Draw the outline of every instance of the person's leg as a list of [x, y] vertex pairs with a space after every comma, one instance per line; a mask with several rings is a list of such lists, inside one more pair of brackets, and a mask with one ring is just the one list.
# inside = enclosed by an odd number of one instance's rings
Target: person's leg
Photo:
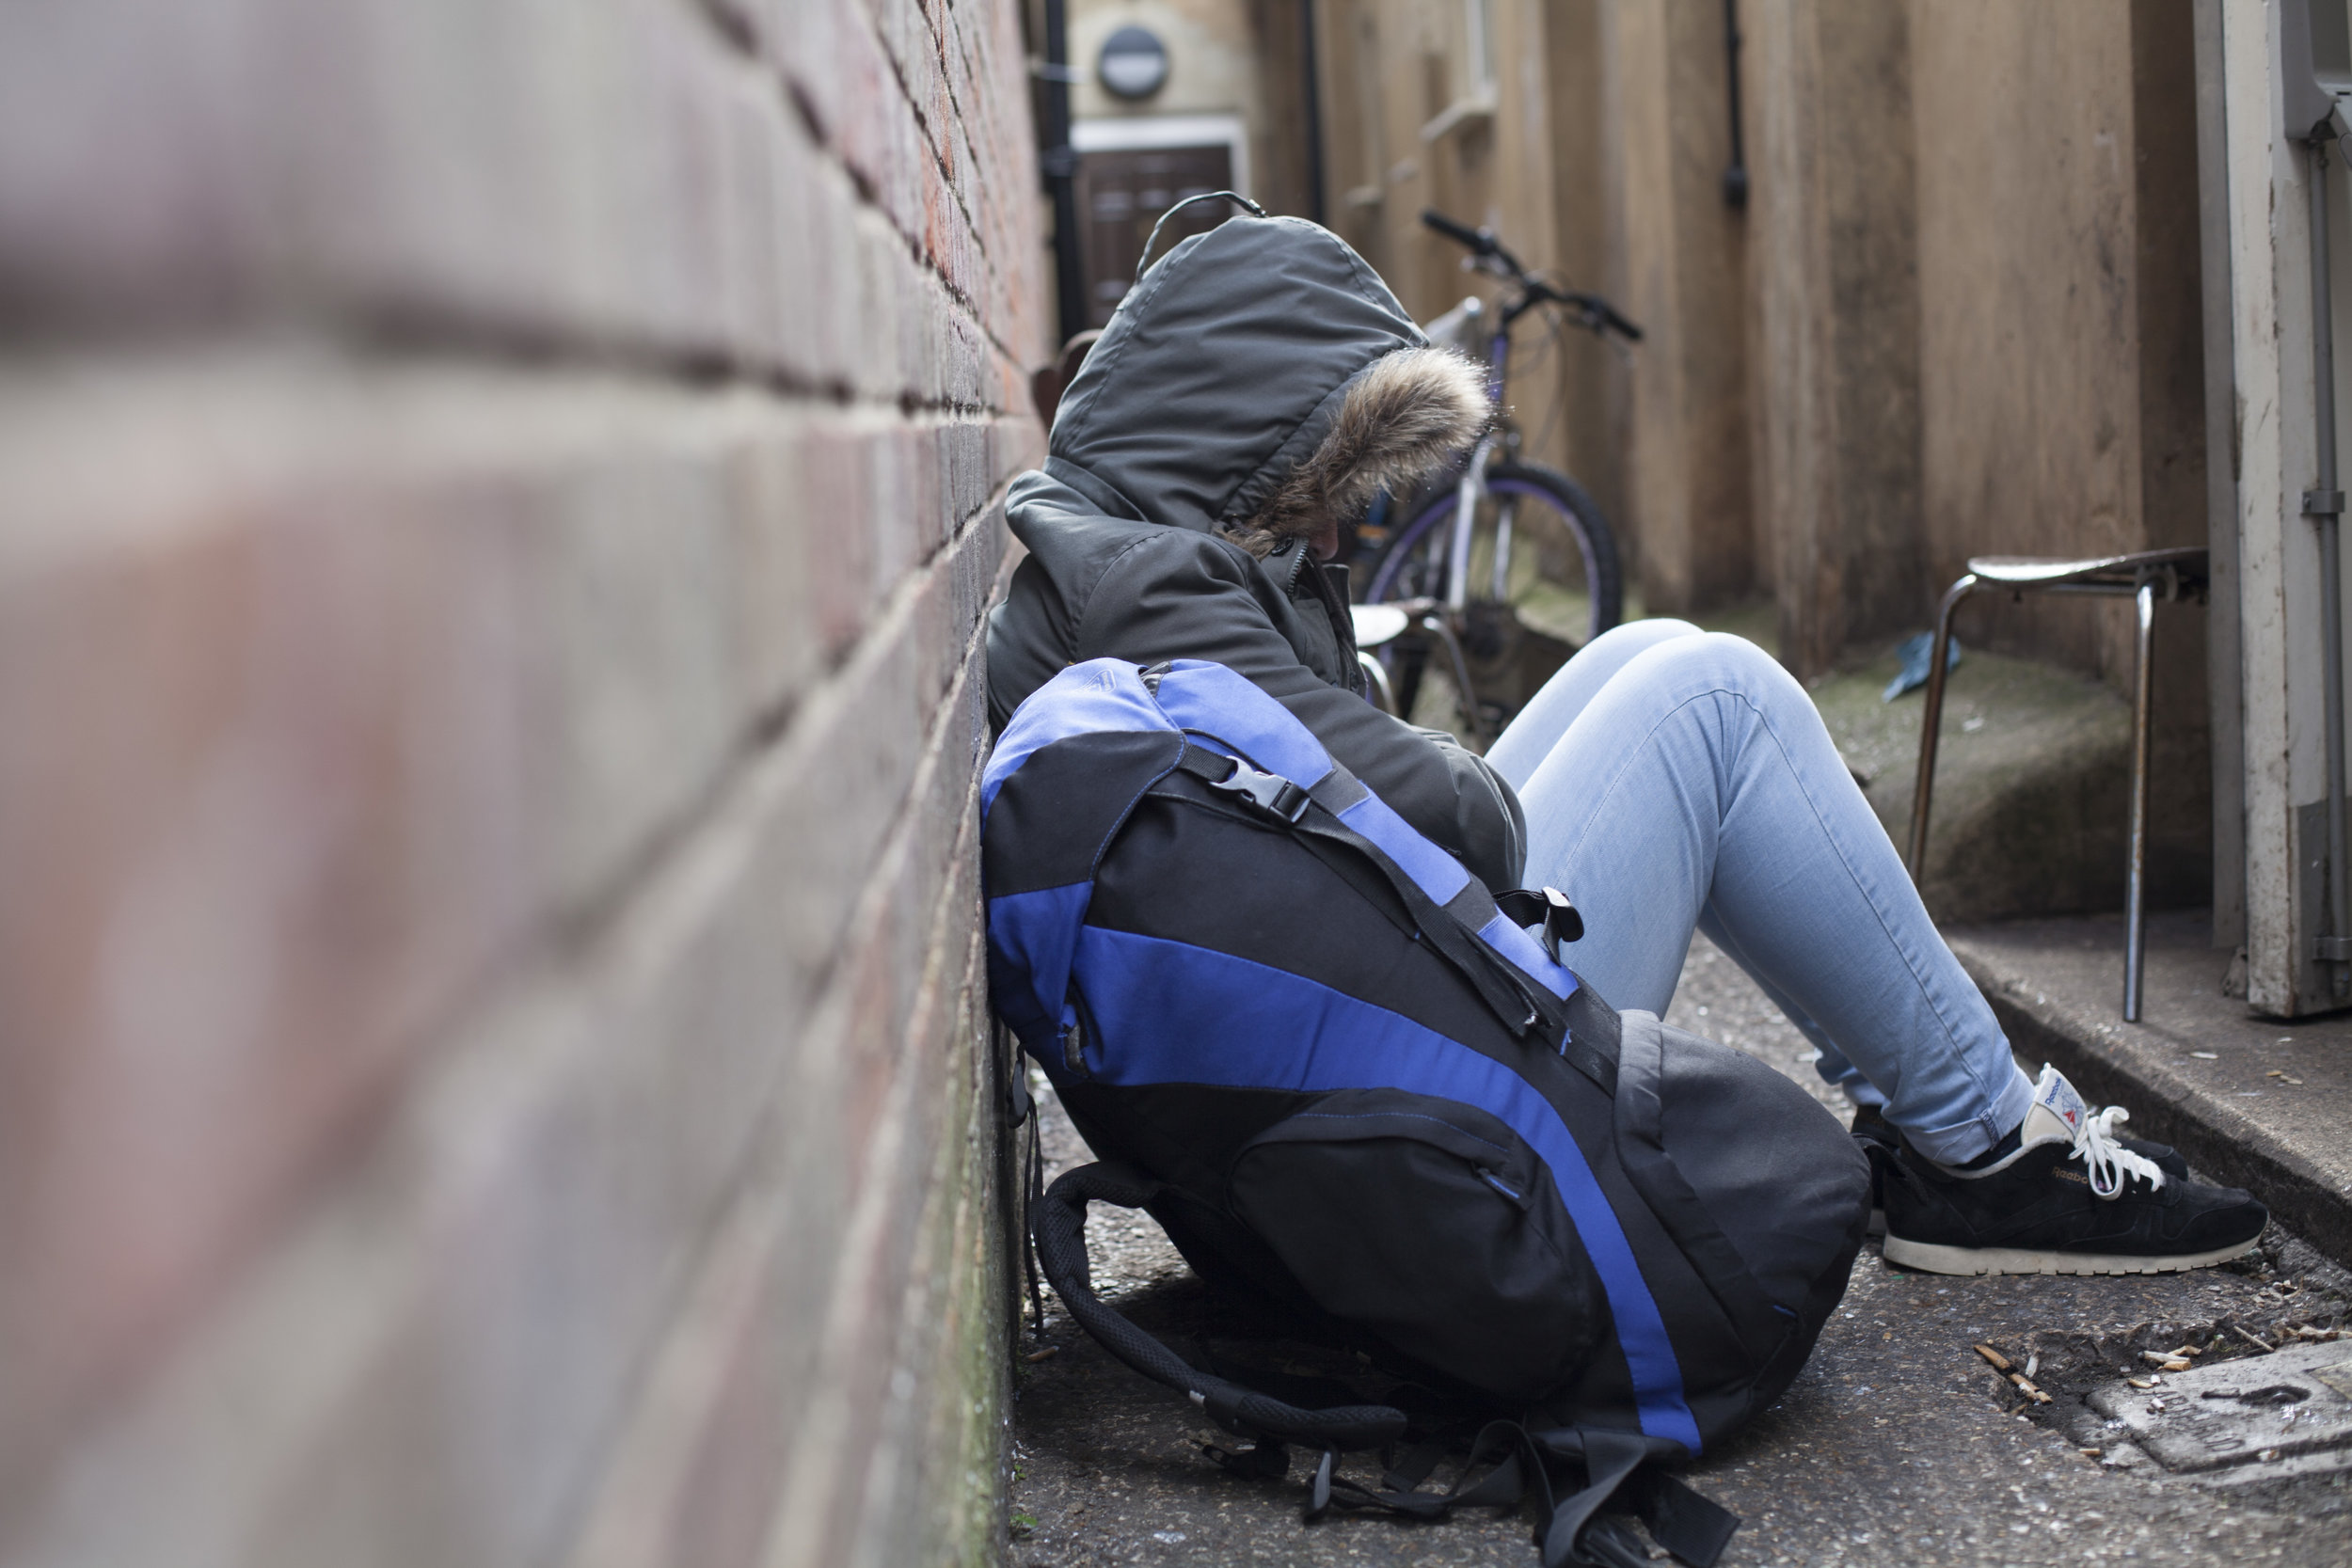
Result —
[[1605, 632], [1580, 650], [1548, 680], [1505, 728], [1486, 754], [1486, 759], [1516, 790], [1523, 785], [1577, 717], [1612, 677], [1635, 657], [1665, 641], [1705, 635], [1699, 627], [1675, 618], [1659, 617], [1622, 624]]
[[1793, 1002], [1750, 958], [1714, 913], [1711, 905], [1698, 919], [1696, 929], [1735, 961], [1817, 1050], [1816, 1070], [1823, 1081], [1840, 1089], [1853, 1105], [1883, 1107], [1886, 1096], [1846, 1058], [1820, 1025]]
[[1701, 918], [1722, 932], [1727, 950], [1886, 1098], [1886, 1115], [1926, 1156], [1953, 1164], [1975, 1158], [2020, 1124], [2034, 1096], [1988, 1006], [1935, 931], [1896, 854], [1800, 686], [1766, 654], [1738, 637], [1663, 636], [1623, 661], [1589, 692], [1540, 760], [1515, 780], [1530, 822], [1529, 883], [1561, 887], [1583, 911], [1587, 934], [1570, 952], [1571, 966], [1615, 1006], [1664, 1011]]

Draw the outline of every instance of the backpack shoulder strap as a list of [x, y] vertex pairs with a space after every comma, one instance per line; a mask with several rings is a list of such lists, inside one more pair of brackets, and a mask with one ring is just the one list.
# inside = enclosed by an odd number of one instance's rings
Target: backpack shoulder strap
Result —
[[1040, 1266], [1077, 1322], [1114, 1355], [1142, 1375], [1186, 1394], [1222, 1428], [1241, 1436], [1322, 1448], [1327, 1452], [1383, 1448], [1402, 1437], [1407, 1421], [1404, 1413], [1390, 1406], [1365, 1405], [1311, 1411], [1293, 1406], [1196, 1369], [1104, 1303], [1092, 1291], [1083, 1233], [1088, 1202], [1099, 1199], [1124, 1208], [1141, 1208], [1168, 1187], [1130, 1166], [1096, 1163], [1067, 1172], [1049, 1187], [1031, 1216]]
[[[1187, 742], [1175, 768], [1228, 794], [1263, 818], [1300, 835], [1344, 846], [1377, 867], [1434, 949], [1470, 984], [1499, 1021], [1518, 1038], [1535, 1033], [1606, 1092], [1614, 1093], [1616, 1030], [1601, 1026], [1606, 1006], [1587, 994], [1574, 976], [1545, 962], [1564, 978], [1565, 997], [1504, 956], [1494, 927], [1506, 926], [1538, 958], [1541, 952], [1520, 928], [1505, 920], [1478, 882], [1462, 875], [1452, 897], [1440, 903], [1431, 891], [1428, 879], [1391, 852], [1397, 846], [1393, 834], [1377, 841], [1347, 818], [1362, 801], [1377, 801], [1352, 775], [1336, 765], [1310, 789], [1200, 745]], [[1416, 834], [1409, 841], [1432, 856], [1445, 857]]]

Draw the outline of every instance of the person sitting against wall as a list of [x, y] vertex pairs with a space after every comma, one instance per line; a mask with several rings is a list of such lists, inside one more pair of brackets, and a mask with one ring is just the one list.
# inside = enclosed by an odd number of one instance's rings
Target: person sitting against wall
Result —
[[1481, 370], [1429, 343], [1371, 268], [1333, 233], [1299, 219], [1237, 218], [1173, 248], [1129, 294], [1060, 397], [1044, 467], [1014, 482], [1009, 525], [1027, 551], [987, 632], [990, 707], [999, 729], [1025, 697], [1072, 662], [1214, 659], [1248, 677], [1301, 719], [1339, 761], [1493, 890], [1549, 884], [1570, 893], [1585, 920], [1571, 967], [1613, 1006], [1665, 1012], [1696, 930], [1738, 962], [1820, 1049], [1819, 1072], [1849, 1094], [1880, 1173], [1888, 1260], [1946, 1274], [2150, 1272], [2201, 1267], [2246, 1253], [2267, 1224], [2266, 1209], [2245, 1192], [2193, 1183], [2171, 1148], [2119, 1135], [2120, 1107], [2093, 1112], [2053, 1068], [2027, 1078], [1986, 1002], [1936, 931], [1899, 860], [1801, 686], [1751, 642], [1665, 618], [1621, 625], [1584, 646], [1526, 704], [1483, 759], [1442, 733], [1411, 727], [1366, 701], [1337, 549], [1341, 531], [1382, 488], [1404, 494], [1459, 460], [1491, 418]]

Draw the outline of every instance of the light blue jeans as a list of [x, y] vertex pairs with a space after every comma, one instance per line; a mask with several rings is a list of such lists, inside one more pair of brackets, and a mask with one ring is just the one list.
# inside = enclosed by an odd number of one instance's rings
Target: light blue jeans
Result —
[[1528, 883], [1565, 891], [1582, 912], [1587, 934], [1566, 953], [1570, 966], [1613, 1006], [1662, 1013], [1672, 999], [1695, 928], [1739, 963], [1821, 1052], [1817, 1070], [1858, 1102], [1877, 1102], [1924, 1155], [1955, 1164], [1981, 1153], [2022, 1121], [2034, 1093], [1986, 1003], [1933, 927], [1892, 844], [1852, 779], [1804, 689], [1769, 655], [1744, 640], [1661, 618], [1623, 625], [1596, 639], [1544, 686], [1491, 748], [1489, 761], [1518, 791], [1529, 821]]

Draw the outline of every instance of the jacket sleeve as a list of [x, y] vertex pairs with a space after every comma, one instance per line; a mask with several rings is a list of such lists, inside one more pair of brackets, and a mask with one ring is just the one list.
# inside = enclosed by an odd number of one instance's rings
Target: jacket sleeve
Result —
[[1483, 760], [1439, 732], [1418, 729], [1380, 711], [1362, 697], [1327, 683], [1306, 665], [1278, 627], [1264, 597], [1278, 590], [1238, 547], [1185, 530], [1161, 529], [1137, 541], [1113, 561], [1090, 592], [1073, 628], [1073, 660], [1110, 657], [1140, 664], [1189, 657], [1222, 662], [1259, 685], [1309, 726], [1329, 752], [1425, 836], [1453, 853], [1492, 891], [1519, 886], [1525, 857], [1524, 817], [1513, 791]]

